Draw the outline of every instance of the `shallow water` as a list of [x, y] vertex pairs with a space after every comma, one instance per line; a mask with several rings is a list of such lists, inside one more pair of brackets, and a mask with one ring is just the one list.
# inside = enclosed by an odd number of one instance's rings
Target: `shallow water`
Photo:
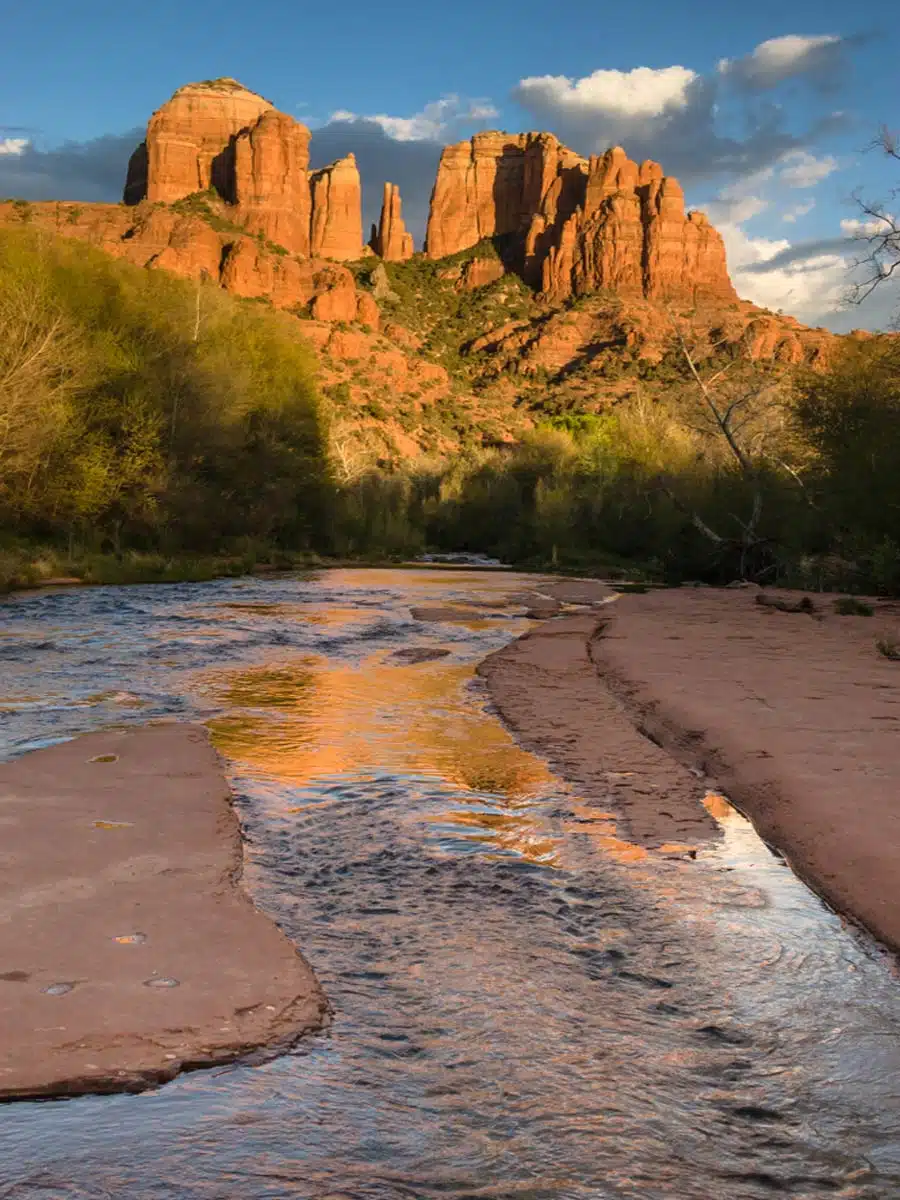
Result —
[[[422, 1198], [491, 1196], [554, 1200], [633, 1197], [687, 1200], [834, 1196], [883, 1200], [900, 1195], [900, 988], [892, 962], [825, 910], [725, 802], [708, 800], [723, 835], [694, 858], [631, 847], [610, 815], [587, 803], [516, 743], [492, 714], [473, 672], [478, 661], [529, 626], [505, 600], [526, 581], [521, 576], [399, 570], [171, 586], [83, 589], [15, 597], [0, 608], [0, 757], [101, 726], [171, 715], [208, 721], [228, 762], [248, 840], [246, 884], [312, 962], [336, 1010], [332, 1029], [273, 1062], [191, 1073], [154, 1093], [0, 1107], [0, 1197]], [[486, 598], [497, 603], [463, 625], [412, 621], [410, 607]], [[450, 650], [440, 659], [410, 664], [395, 653], [413, 648]]]

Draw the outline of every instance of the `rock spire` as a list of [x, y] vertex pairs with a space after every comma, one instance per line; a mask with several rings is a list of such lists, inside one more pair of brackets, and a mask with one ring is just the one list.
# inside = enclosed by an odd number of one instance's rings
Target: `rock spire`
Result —
[[363, 252], [361, 204], [361, 183], [355, 157], [352, 153], [311, 174], [310, 179], [312, 203], [311, 251], [313, 255], [346, 261], [360, 258]]
[[413, 236], [406, 231], [402, 216], [402, 204], [398, 187], [390, 182], [384, 184], [383, 202], [378, 227], [373, 226], [370, 244], [373, 251], [383, 259], [389, 261], [404, 261], [412, 257], [414, 250]]

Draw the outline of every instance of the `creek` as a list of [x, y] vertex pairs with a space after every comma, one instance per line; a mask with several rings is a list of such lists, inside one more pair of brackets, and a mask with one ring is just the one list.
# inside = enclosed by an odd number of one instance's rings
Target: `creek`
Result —
[[[277, 1058], [190, 1073], [151, 1093], [0, 1106], [0, 1200], [115, 1198], [207, 1200], [452, 1200], [468, 1196], [530, 1200], [760, 1200], [777, 1196], [887, 1200], [900, 1195], [900, 990], [894, 961], [824, 907], [723, 799], [710, 802], [721, 835], [691, 857], [642, 849], [514, 739], [494, 714], [474, 669], [482, 658], [531, 626], [513, 595], [537, 581], [513, 572], [352, 570], [195, 584], [67, 589], [12, 596], [0, 606], [0, 758], [98, 728], [165, 717], [206, 721], [226, 764], [246, 839], [244, 885], [312, 963], [334, 1008], [332, 1028]], [[416, 621], [410, 608], [474, 602], [479, 614], [454, 623]]]

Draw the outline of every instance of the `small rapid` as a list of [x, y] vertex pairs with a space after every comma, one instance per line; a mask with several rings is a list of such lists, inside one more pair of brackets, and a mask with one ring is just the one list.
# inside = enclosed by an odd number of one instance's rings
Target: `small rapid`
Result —
[[[886, 1200], [900, 1195], [900, 989], [893, 961], [824, 907], [722, 798], [707, 799], [721, 835], [693, 857], [633, 847], [617, 824], [520, 747], [492, 711], [474, 668], [530, 625], [514, 596], [537, 580], [511, 573], [397, 569], [147, 587], [74, 589], [12, 597], [0, 607], [0, 758], [99, 728], [166, 717], [205, 721], [226, 763], [246, 838], [245, 887], [312, 963], [335, 1010], [331, 1028], [278, 1058], [189, 1073], [153, 1093], [0, 1106], [0, 1199], [108, 1198], [433, 1200], [462, 1197], [521, 1197], [530, 1200], [754, 1200], [775, 1196]], [[476, 601], [479, 615], [450, 623], [414, 620], [411, 609]]]

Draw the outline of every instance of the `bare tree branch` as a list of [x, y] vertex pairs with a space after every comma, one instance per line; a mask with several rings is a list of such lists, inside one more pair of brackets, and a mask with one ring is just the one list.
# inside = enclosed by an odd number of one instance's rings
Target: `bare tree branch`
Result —
[[[873, 202], [865, 200], [857, 193], [853, 198], [862, 216], [853, 240], [867, 247], [866, 253], [854, 261], [854, 268], [866, 268], [866, 275], [851, 287], [848, 299], [850, 303], [860, 304], [878, 288], [896, 275], [900, 279], [900, 220], [892, 210], [891, 201], [900, 200], [900, 189], [892, 189], [887, 202]], [[870, 147], [880, 150], [888, 157], [900, 162], [900, 146], [897, 135], [884, 125]]]

